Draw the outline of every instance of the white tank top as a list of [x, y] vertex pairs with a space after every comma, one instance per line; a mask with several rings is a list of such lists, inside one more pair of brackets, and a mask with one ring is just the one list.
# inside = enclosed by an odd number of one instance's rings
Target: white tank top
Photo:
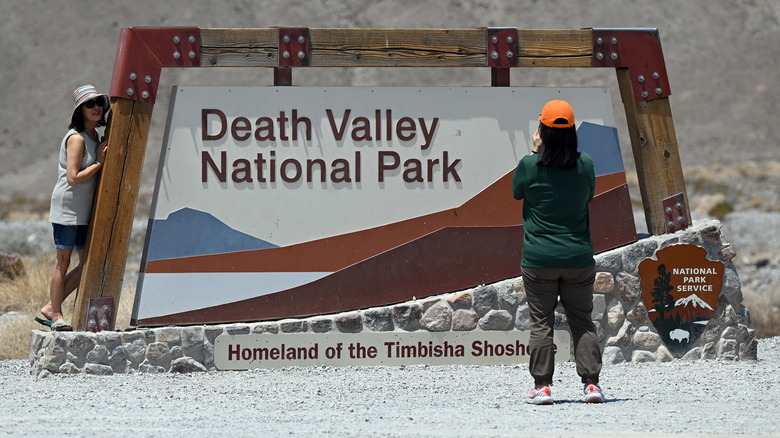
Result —
[[67, 141], [73, 135], [81, 135], [85, 142], [85, 152], [80, 163], [80, 170], [84, 169], [95, 162], [97, 157], [96, 153], [98, 142], [92, 139], [84, 132], [79, 133], [71, 128], [61, 142], [57, 175], [57, 181], [52, 193], [50, 211], [50, 222], [62, 225], [89, 225], [97, 180], [95, 176], [75, 186], [69, 186], [67, 179]]

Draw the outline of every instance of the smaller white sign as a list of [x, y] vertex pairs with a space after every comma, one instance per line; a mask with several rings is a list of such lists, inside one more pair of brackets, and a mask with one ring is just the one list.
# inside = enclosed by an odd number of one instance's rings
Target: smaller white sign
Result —
[[[352, 334], [342, 333], [318, 334], [314, 333], [273, 335], [267, 334], [232, 335], [224, 334], [215, 338], [214, 363], [218, 370], [243, 370], [255, 368], [275, 368], [295, 366], [392, 366], [426, 364], [433, 365], [510, 365], [529, 362], [530, 354], [529, 342], [530, 331], [490, 331], [488, 332], [412, 332], [362, 333]], [[557, 362], [568, 361], [570, 357], [570, 335], [567, 331], [557, 330], [554, 335]]]

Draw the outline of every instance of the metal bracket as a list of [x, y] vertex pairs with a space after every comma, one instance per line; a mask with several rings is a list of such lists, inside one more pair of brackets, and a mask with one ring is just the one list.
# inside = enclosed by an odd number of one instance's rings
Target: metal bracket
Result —
[[310, 51], [311, 44], [308, 27], [278, 27], [279, 37], [279, 55], [278, 59], [280, 67], [300, 67], [309, 65]]
[[512, 67], [518, 65], [518, 59], [517, 55], [518, 49], [518, 33], [517, 28], [509, 27], [486, 27], [487, 43], [487, 65], [490, 67]]
[[518, 50], [518, 33], [516, 28], [504, 27], [486, 27], [487, 46], [487, 65], [491, 67], [491, 86], [510, 86], [510, 67], [517, 66], [518, 62], [517, 52]]
[[200, 67], [200, 30], [196, 27], [131, 27], [122, 29], [117, 50], [109, 95], [113, 97], [118, 97], [151, 103], [155, 102], [162, 67]]
[[670, 96], [671, 92], [660, 40], [658, 28], [642, 28], [640, 29], [593, 29], [593, 67], [629, 68], [634, 95], [636, 102], [648, 101]]
[[99, 332], [111, 329], [113, 312], [114, 301], [114, 297], [104, 297], [102, 298], [90, 298], [89, 301], [88, 310], [84, 327], [90, 332]]
[[688, 227], [687, 210], [686, 212], [684, 193], [679, 193], [677, 194], [662, 200], [662, 204], [664, 213], [664, 220], [667, 232], [668, 233], [673, 233]]

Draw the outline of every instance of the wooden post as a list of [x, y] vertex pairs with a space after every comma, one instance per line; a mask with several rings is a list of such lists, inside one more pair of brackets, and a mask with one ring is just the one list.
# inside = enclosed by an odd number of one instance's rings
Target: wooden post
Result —
[[71, 322], [75, 330], [83, 332], [90, 298], [114, 297], [113, 320], [109, 323], [112, 330], [118, 305], [141, 177], [153, 106], [152, 104], [115, 97], [112, 103], [112, 113], [108, 141], [108, 152], [96, 196], [96, 202], [90, 224], [91, 234], [74, 311]]
[[627, 67], [616, 69], [623, 104], [626, 112], [627, 122], [648, 231], [653, 235], [665, 234], [666, 228], [662, 203], [663, 199], [683, 192], [688, 223], [691, 223], [688, 199], [669, 100], [665, 97], [645, 102], [636, 102]]

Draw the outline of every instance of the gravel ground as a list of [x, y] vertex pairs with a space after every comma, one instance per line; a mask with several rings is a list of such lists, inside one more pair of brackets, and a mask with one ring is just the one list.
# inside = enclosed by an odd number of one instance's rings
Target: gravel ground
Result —
[[780, 420], [776, 415], [780, 405], [780, 337], [759, 340], [759, 360], [738, 362], [710, 361], [607, 365], [601, 377], [609, 401], [599, 406], [583, 403], [573, 363], [558, 364], [553, 394], [557, 403], [552, 406], [530, 406], [520, 401], [532, 383], [526, 366], [492, 367], [462, 366], [437, 366], [338, 368], [328, 367], [183, 374], [137, 374], [100, 377], [53, 375], [42, 379], [30, 375], [27, 360], [0, 361], [0, 433], [15, 436], [173, 436], [332, 436], [347, 437], [572, 436], [780, 436]]

